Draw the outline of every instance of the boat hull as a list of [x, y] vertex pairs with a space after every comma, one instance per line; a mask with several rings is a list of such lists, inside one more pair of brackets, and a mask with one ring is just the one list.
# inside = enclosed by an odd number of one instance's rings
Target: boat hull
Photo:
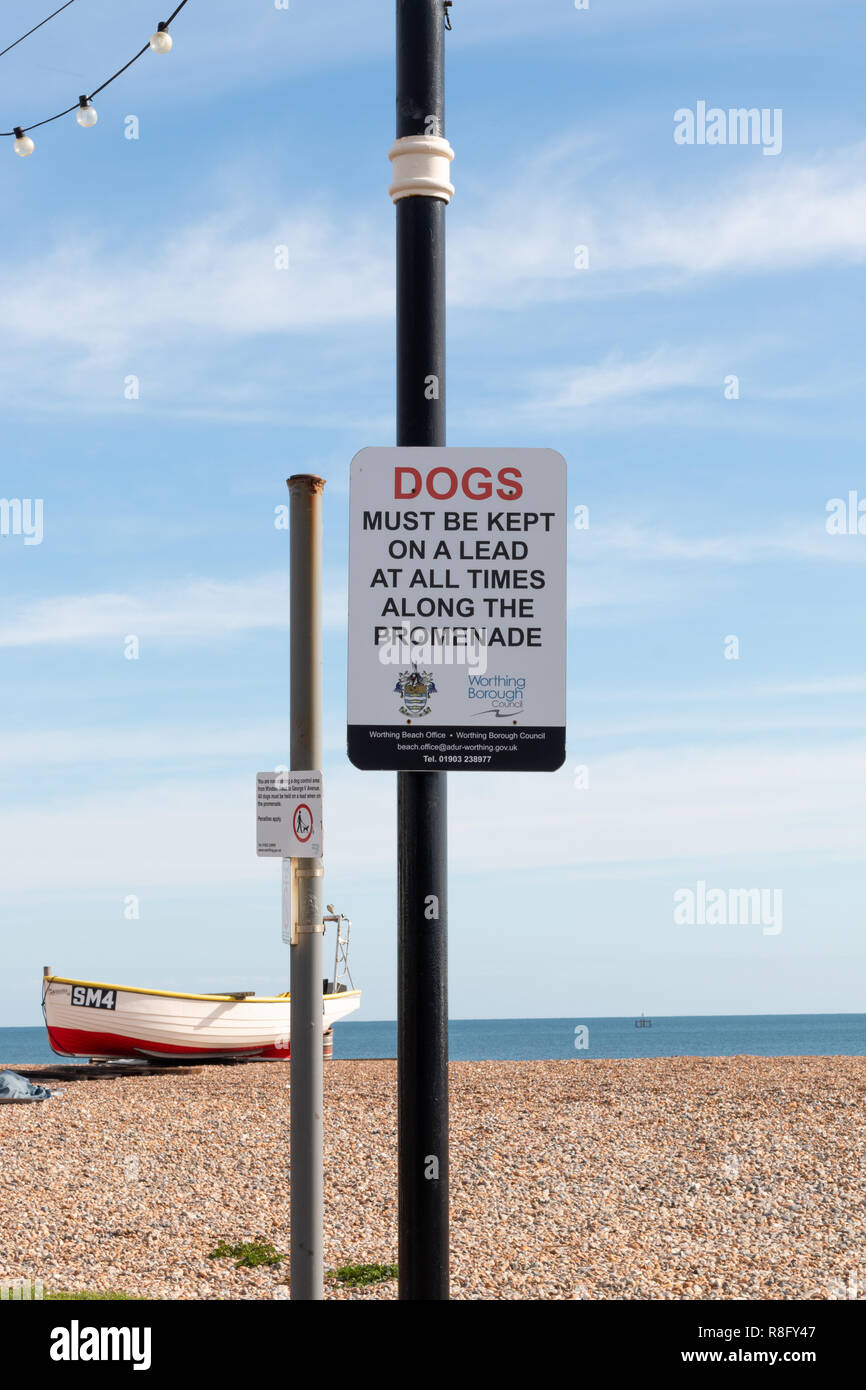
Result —
[[[106, 1058], [145, 1058], [151, 1060], [284, 1060], [290, 1056], [290, 996], [237, 998], [226, 995], [197, 995], [142, 989], [49, 976], [44, 983], [44, 1014], [50, 1045], [58, 1055]], [[360, 1007], [360, 990], [323, 995], [323, 1026], [324, 1030]]]

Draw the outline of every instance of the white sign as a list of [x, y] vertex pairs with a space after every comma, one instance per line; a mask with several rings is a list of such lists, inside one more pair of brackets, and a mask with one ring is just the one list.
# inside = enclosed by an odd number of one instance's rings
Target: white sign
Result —
[[318, 771], [282, 771], [257, 773], [257, 855], [262, 856], [280, 856], [288, 858], [322, 858], [322, 774]]
[[565, 759], [566, 565], [566, 465], [562, 456], [550, 449], [401, 447], [363, 449], [351, 462], [350, 516], [348, 754], [359, 768], [411, 770], [556, 770]]

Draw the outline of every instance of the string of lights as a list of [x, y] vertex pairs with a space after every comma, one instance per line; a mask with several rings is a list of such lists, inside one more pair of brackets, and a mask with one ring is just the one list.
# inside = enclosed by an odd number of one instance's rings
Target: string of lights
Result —
[[[13, 150], [22, 157], [28, 157], [34, 150], [34, 142], [28, 132], [75, 112], [77, 123], [84, 128], [93, 127], [97, 122], [98, 116], [91, 100], [107, 87], [150, 50], [158, 54], [167, 54], [173, 46], [173, 40], [168, 27], [189, 0], [181, 0], [165, 21], [160, 22], [150, 39], [132, 58], [89, 94], [80, 95], [76, 103], [53, 115], [23, 127], [19, 125], [8, 131], [0, 131], [0, 137], [14, 137]], [[67, 0], [67, 4], [60, 8], [65, 8], [74, 1]], [[40, 23], [47, 23], [53, 14]]]

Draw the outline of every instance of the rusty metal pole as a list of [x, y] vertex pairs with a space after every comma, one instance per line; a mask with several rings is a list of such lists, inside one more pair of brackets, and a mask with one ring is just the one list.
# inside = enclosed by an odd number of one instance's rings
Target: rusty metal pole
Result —
[[[291, 948], [290, 1061], [291, 1102], [290, 1283], [292, 1300], [314, 1301], [323, 1299], [323, 987], [322, 965], [323, 907], [323, 864], [321, 859], [296, 859], [297, 913]], [[294, 475], [287, 480], [290, 496], [290, 659], [291, 721], [290, 762], [291, 770], [322, 771], [322, 673], [321, 584], [322, 498], [325, 480], [313, 475]]]

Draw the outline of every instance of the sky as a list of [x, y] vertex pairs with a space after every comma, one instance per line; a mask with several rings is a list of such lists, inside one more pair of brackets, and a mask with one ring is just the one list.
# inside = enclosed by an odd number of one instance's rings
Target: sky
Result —
[[[446, 133], [455, 151], [448, 213], [448, 443], [556, 448], [567, 459], [569, 509], [588, 507], [589, 525], [568, 538], [568, 759], [558, 773], [454, 773], [449, 780], [450, 999], [452, 1017], [862, 1012], [866, 941], [866, 660], [863, 641], [866, 541], [863, 387], [866, 146], [861, 59], [866, 19], [854, 0], [730, 0], [723, 6], [644, 0], [455, 0], [447, 43]], [[385, 0], [246, 0], [190, 0], [173, 25], [173, 52], [147, 55], [95, 99], [99, 124], [83, 131], [71, 115], [35, 131], [29, 159], [0, 139], [0, 196], [6, 252], [0, 261], [0, 498], [42, 500], [42, 535], [0, 534], [0, 1026], [38, 1025], [42, 965], [74, 977], [173, 989], [288, 989], [289, 949], [281, 940], [279, 863], [255, 856], [255, 773], [288, 762], [288, 535], [274, 524], [291, 472], [325, 477], [325, 897], [353, 919], [352, 968], [367, 1020], [396, 1016], [395, 774], [356, 771], [345, 755], [348, 463], [361, 447], [394, 444], [394, 221], [387, 154], [394, 135], [394, 7]], [[145, 0], [80, 0], [1, 59], [3, 130], [36, 122], [92, 91], [148, 40], [156, 16]], [[676, 894], [755, 889], [782, 894], [780, 926], [675, 920]], [[676, 142], [677, 112], [766, 110], [781, 145]], [[0, 23], [0, 49], [51, 10], [44, 0], [24, 0]], [[856, 493], [852, 534], [828, 532], [828, 504]]]

